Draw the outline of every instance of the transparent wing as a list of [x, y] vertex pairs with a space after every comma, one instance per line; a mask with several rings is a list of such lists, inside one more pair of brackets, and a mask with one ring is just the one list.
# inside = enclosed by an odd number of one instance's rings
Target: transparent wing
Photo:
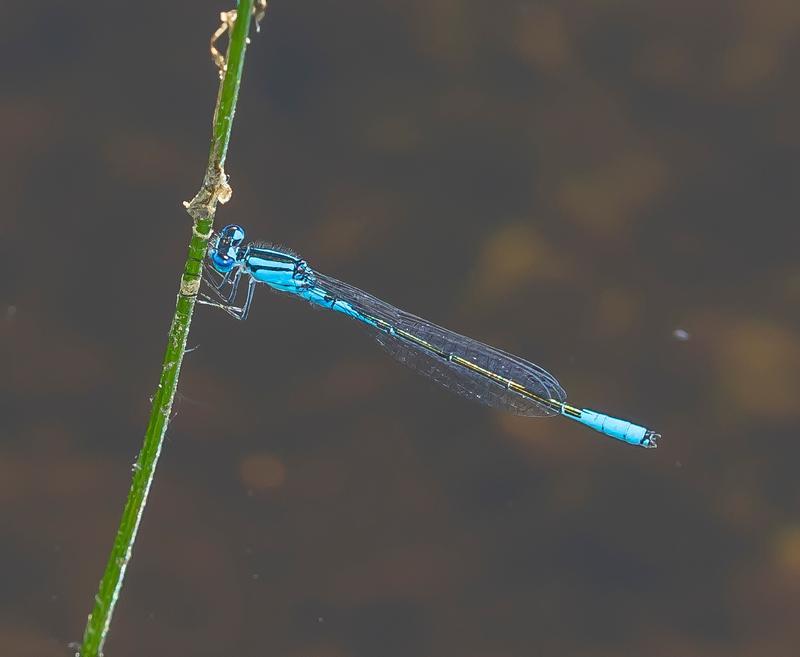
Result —
[[490, 407], [526, 416], [548, 416], [558, 414], [554, 410], [516, 392], [488, 377], [449, 360], [445, 355], [453, 355], [468, 360], [483, 369], [518, 383], [541, 398], [564, 402], [567, 395], [554, 377], [537, 365], [475, 340], [448, 330], [397, 308], [359, 289], [327, 276], [315, 273], [317, 286], [336, 299], [349, 303], [355, 310], [369, 318], [375, 318], [415, 337], [434, 348], [427, 348], [403, 337], [370, 327], [370, 331], [379, 344], [398, 361], [459, 395]]

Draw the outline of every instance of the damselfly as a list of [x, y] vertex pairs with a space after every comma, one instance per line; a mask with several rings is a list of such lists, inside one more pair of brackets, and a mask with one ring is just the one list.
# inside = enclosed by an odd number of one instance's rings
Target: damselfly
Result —
[[[237, 225], [229, 225], [212, 237], [206, 270], [210, 277], [216, 276], [219, 280], [212, 284], [219, 301], [203, 298], [199, 302], [222, 308], [236, 319], [245, 320], [251, 306], [256, 285], [263, 283], [280, 292], [296, 296], [318, 306], [339, 312], [362, 323], [386, 351], [400, 362], [457, 394], [490, 407], [525, 416], [562, 415], [607, 435], [633, 445], [654, 448], [661, 435], [644, 427], [591, 410], [576, 408], [566, 403], [566, 394], [554, 377], [537, 365], [490, 346], [448, 330], [399, 309], [359, 289], [313, 270], [302, 258], [285, 248], [258, 243], [244, 244], [245, 230]], [[246, 296], [241, 307], [234, 304], [242, 278], [247, 278]]]

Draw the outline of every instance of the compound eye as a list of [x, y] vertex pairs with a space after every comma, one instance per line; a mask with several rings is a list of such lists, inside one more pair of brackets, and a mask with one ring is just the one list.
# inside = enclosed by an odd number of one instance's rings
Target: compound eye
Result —
[[220, 246], [231, 247], [237, 247], [241, 245], [245, 237], [245, 232], [242, 227], [234, 224], [226, 226], [220, 231], [219, 242]]

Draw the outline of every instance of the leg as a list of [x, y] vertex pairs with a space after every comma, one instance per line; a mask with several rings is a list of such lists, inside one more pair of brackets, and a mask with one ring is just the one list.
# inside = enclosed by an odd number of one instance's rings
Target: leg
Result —
[[240, 315], [243, 309], [226, 304], [217, 302], [210, 299], [207, 295], [200, 293], [196, 301], [199, 304], [205, 305], [221, 309], [236, 319], [241, 319]]
[[[217, 289], [220, 290], [227, 284], [231, 273], [235, 269], [231, 269], [223, 275], [221, 275], [220, 282], [216, 286]], [[235, 270], [238, 272], [238, 269]]]
[[251, 277], [248, 284], [247, 296], [244, 304], [242, 308], [240, 319], [242, 320], [246, 320], [251, 306], [255, 288], [256, 284], [256, 280]]
[[[235, 298], [240, 280], [241, 276], [241, 269], [237, 267], [222, 275], [205, 262], [204, 265], [204, 279], [208, 284], [218, 298], [227, 305], [231, 305]], [[223, 292], [222, 290], [226, 284], [230, 284], [231, 288], [229, 292]], [[233, 281], [229, 280], [232, 272], [234, 272]]]
[[[235, 319], [243, 321], [247, 319], [250, 307], [253, 299], [256, 283], [256, 279], [250, 278], [248, 284], [247, 295], [244, 303], [242, 307], [233, 306], [230, 302], [219, 303], [211, 300], [206, 296], [201, 294], [202, 298], [198, 298], [197, 302], [201, 304], [219, 308], [223, 310]], [[237, 275], [237, 286], [239, 277]]]
[[213, 292], [216, 297], [221, 301], [226, 301], [226, 297], [220, 292], [221, 287], [225, 284], [226, 280], [224, 277], [206, 262], [203, 262], [203, 268], [204, 272], [203, 276], [203, 280]]
[[[237, 267], [233, 279], [230, 283], [231, 285], [231, 289], [226, 299], [228, 303], [233, 303], [234, 299], [235, 299], [241, 277], [241, 269]], [[227, 281], [230, 272], [225, 275], [222, 283], [218, 288], [219, 291], [221, 288]]]

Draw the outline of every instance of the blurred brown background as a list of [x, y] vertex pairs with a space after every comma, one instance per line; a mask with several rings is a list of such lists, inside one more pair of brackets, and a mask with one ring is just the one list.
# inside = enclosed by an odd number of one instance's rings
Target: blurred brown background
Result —
[[[106, 655], [334, 657], [726, 656], [790, 657], [800, 653], [800, 538], [797, 423], [800, 415], [800, 270], [797, 221], [800, 132], [800, 4], [794, 0], [585, 0], [538, 2], [515, 0], [274, 0], [248, 57], [228, 163], [234, 195], [217, 220], [244, 224], [252, 238], [287, 243], [317, 267], [424, 317], [532, 359], [555, 373], [576, 403], [649, 424], [665, 434], [656, 453], [630, 448], [563, 420], [506, 417], [452, 396], [395, 364], [348, 321], [260, 289], [248, 323], [202, 307], [196, 314], [176, 408]], [[3, 191], [0, 314], [4, 365], [0, 449], [0, 653], [16, 657], [63, 655], [80, 637], [122, 507], [157, 376], [190, 226], [181, 204], [197, 190], [205, 162], [217, 79], [206, 44], [226, 4], [55, 2], [5, 4], [0, 42], [0, 178]]]

